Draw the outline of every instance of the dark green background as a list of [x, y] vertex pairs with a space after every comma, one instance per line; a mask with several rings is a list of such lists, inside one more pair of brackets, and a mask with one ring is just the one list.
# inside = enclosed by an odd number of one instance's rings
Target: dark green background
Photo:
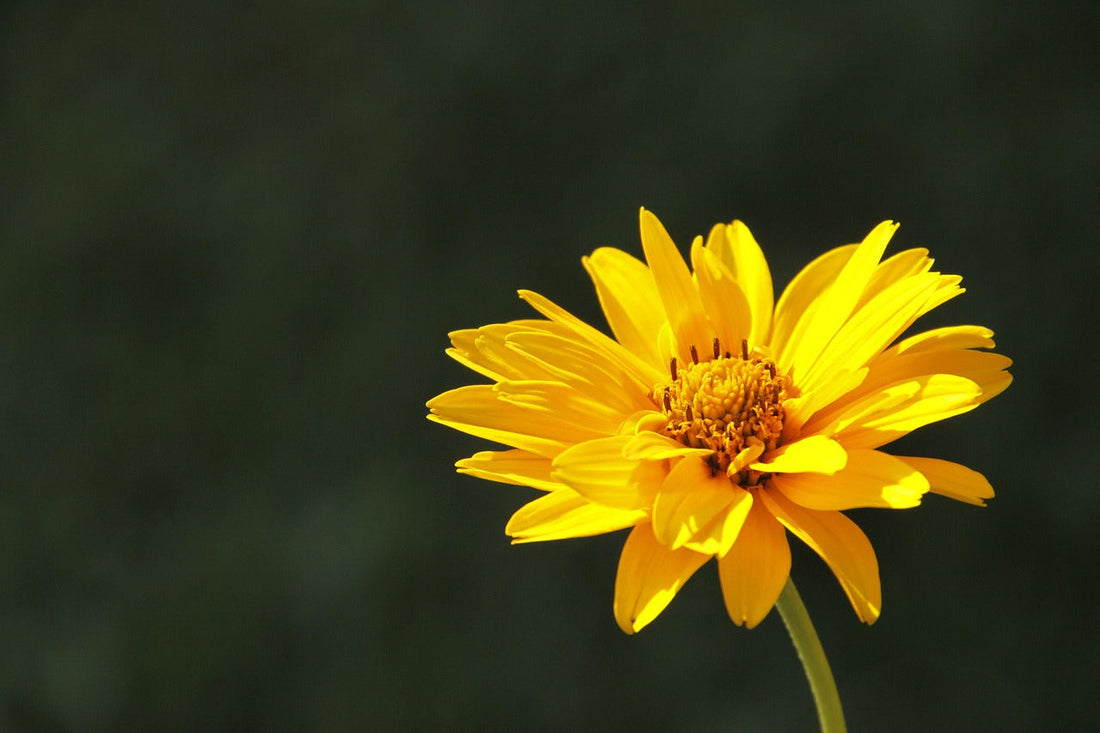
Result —
[[426, 398], [477, 378], [444, 357], [447, 330], [528, 316], [514, 289], [533, 288], [603, 326], [579, 257], [606, 243], [638, 253], [637, 207], [653, 208], [682, 246], [716, 222], [743, 218], [765, 248], [778, 286], [825, 248], [860, 238], [882, 218], [903, 222], [892, 249], [928, 245], [943, 271], [964, 274], [969, 291], [926, 322], [988, 324], [1015, 363], [1015, 386], [981, 410], [910, 436], [897, 450], [958, 460], [987, 473], [999, 494], [985, 511], [931, 496], [918, 511], [853, 513], [879, 551], [886, 607], [875, 627], [861, 626], [821, 561], [798, 547], [793, 571], [829, 652], [853, 730], [1056, 730], [1096, 724], [1099, 667], [1096, 335], [1100, 158], [1099, 5], [1059, 2], [689, 4], [666, 10], [627, 3], [12, 3], [0, 13], [0, 729], [20, 731], [181, 730], [811, 730], [815, 716], [801, 670], [776, 616], [749, 633], [727, 622], [713, 565], [703, 569], [659, 620], [633, 639], [617, 630], [609, 606], [621, 535], [510, 548], [502, 526], [533, 492], [454, 475], [452, 461], [487, 446], [424, 420]]

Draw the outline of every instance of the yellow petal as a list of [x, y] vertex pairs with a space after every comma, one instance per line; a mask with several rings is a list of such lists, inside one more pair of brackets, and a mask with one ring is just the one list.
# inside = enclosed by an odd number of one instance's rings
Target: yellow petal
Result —
[[933, 458], [900, 456], [898, 458], [923, 474], [931, 486], [931, 492], [960, 501], [979, 506], [985, 506], [985, 500], [994, 498], [994, 491], [988, 480], [980, 473], [962, 465], [948, 461]]
[[706, 462], [697, 458], [684, 458], [672, 469], [661, 486], [653, 506], [653, 526], [656, 537], [674, 550], [692, 541], [700, 551], [714, 553], [732, 545], [752, 502], [751, 494], [732, 484], [723, 472], [713, 475]]
[[993, 331], [983, 326], [966, 325], [962, 326], [952, 326], [935, 329], [908, 337], [891, 349], [895, 355], [919, 351], [935, 351], [951, 349], [973, 349], [977, 348], [990, 349], [994, 348]]
[[682, 586], [711, 556], [685, 549], [671, 551], [655, 539], [650, 523], [642, 522], [635, 527], [624, 545], [616, 577], [613, 610], [618, 625], [627, 634], [635, 633], [654, 620], [671, 601]]
[[707, 247], [716, 254], [735, 279], [749, 304], [751, 315], [751, 326], [748, 337], [750, 347], [767, 344], [772, 323], [774, 299], [771, 275], [764, 254], [749, 230], [741, 221], [735, 220], [725, 228], [725, 237], [721, 239], [715, 237], [712, 244], [709, 240]]
[[761, 622], [775, 604], [790, 574], [791, 554], [784, 527], [765, 509], [762, 502], [755, 502], [733, 546], [718, 562], [720, 581], [727, 611], [733, 622], [751, 629]]
[[509, 381], [499, 382], [494, 388], [498, 401], [516, 405], [532, 413], [551, 415], [564, 422], [568, 422], [591, 432], [606, 435], [617, 433], [624, 417], [623, 412], [575, 389], [561, 382], [532, 380], [528, 381]]
[[537, 366], [553, 380], [559, 381], [611, 408], [619, 414], [629, 414], [639, 410], [653, 407], [649, 389], [644, 389], [626, 372], [603, 352], [575, 339], [547, 333], [521, 332], [507, 336], [505, 344], [508, 349], [524, 355], [531, 364]]
[[445, 352], [461, 364], [494, 380], [513, 379], [541, 379], [550, 376], [528, 360], [505, 349], [506, 336], [516, 333], [547, 333], [568, 334], [566, 330], [550, 321], [528, 319], [501, 324], [493, 324], [474, 329], [457, 330], [448, 334], [453, 345]]
[[[978, 404], [984, 402], [1003, 391], [1011, 381], [1011, 376], [1004, 371], [1012, 364], [1011, 360], [1000, 354], [960, 349], [934, 350], [917, 349], [900, 354], [886, 352], [870, 361], [865, 379], [828, 403], [818, 402], [813, 407], [822, 407], [806, 425], [820, 426], [835, 420], [843, 413], [854, 414], [857, 408], [853, 407], [857, 402], [876, 399], [872, 395], [880, 394], [894, 386], [938, 374], [954, 375], [968, 380], [976, 385], [980, 393], [976, 399]], [[789, 416], [793, 412], [785, 405]]]
[[689, 358], [689, 346], [694, 345], [703, 352], [709, 348], [713, 339], [699, 295], [688, 268], [676, 246], [656, 216], [643, 208], [640, 212], [640, 228], [643, 248], [677, 346], [676, 356], [684, 362]]
[[869, 301], [895, 282], [930, 271], [933, 260], [927, 256], [929, 250], [922, 248], [903, 250], [878, 264], [856, 308], [857, 310], [865, 306]]
[[[981, 403], [981, 387], [969, 379], [947, 374], [938, 374], [897, 385], [897, 395], [905, 394], [906, 398], [894, 404], [880, 403], [871, 409], [859, 413], [859, 402], [853, 407], [854, 417], [843, 430], [836, 434], [837, 439], [848, 448], [876, 448], [899, 438], [920, 427], [967, 412]], [[892, 386], [883, 392], [888, 393], [896, 388]]]
[[813, 260], [794, 277], [782, 293], [774, 311], [774, 322], [769, 342], [774, 353], [779, 354], [790, 340], [793, 330], [811, 304], [835, 279], [858, 245], [850, 244], [827, 251]]
[[777, 363], [801, 388], [802, 380], [817, 360], [825, 347], [852, 313], [897, 226], [894, 222], [883, 222], [872, 230], [852, 254], [831, 284], [819, 295], [811, 301], [792, 331], [788, 341], [782, 344]]
[[846, 448], [876, 448], [927, 424], [966, 412], [980, 404], [981, 386], [968, 379], [950, 374], [934, 374], [913, 378], [892, 384], [864, 396], [849, 404], [844, 402], [837, 407], [832, 406], [819, 412], [804, 425], [803, 432], [836, 437]]
[[938, 285], [939, 275], [929, 273], [897, 282], [884, 290], [853, 314], [840, 328], [802, 380], [801, 386], [804, 391], [812, 391], [818, 385], [831, 379], [836, 372], [858, 370], [896, 339], [915, 319], [919, 311], [932, 295]]
[[783, 446], [766, 454], [766, 460], [749, 465], [752, 470], [769, 473], [809, 472], [819, 474], [833, 474], [845, 467], [847, 455], [844, 449], [839, 443], [824, 436], [814, 435]]
[[917, 506], [929, 488], [929, 483], [921, 473], [906, 462], [875, 450], [854, 449], [848, 451], [848, 463], [844, 469], [830, 476], [807, 473], [798, 473], [775, 475], [769, 480], [768, 487], [782, 493], [786, 498], [806, 508], [826, 511], [870, 507], [902, 509]]
[[825, 561], [836, 576], [861, 621], [870, 624], [878, 618], [881, 610], [881, 589], [876, 556], [868, 539], [854, 523], [839, 512], [811, 510], [798, 506], [777, 492], [759, 491], [768, 509], [786, 528], [811, 548]]
[[565, 485], [551, 479], [551, 460], [523, 450], [514, 449], [506, 451], [482, 451], [455, 463], [458, 472], [487, 480], [516, 485], [523, 485], [545, 491], [564, 489]]
[[513, 538], [513, 544], [591, 536], [615, 531], [633, 526], [645, 518], [645, 511], [616, 509], [592, 503], [572, 490], [564, 488], [549, 493], [523, 506], [510, 519], [505, 529], [506, 534]]
[[623, 449], [623, 458], [638, 460], [659, 460], [693, 455], [700, 457], [704, 457], [713, 453], [710, 449], [689, 447], [670, 437], [655, 432], [643, 431], [634, 435], [625, 445]]
[[657, 347], [657, 334], [666, 319], [652, 274], [646, 264], [618, 249], [603, 246], [582, 260], [595, 286], [600, 303], [609, 325], [617, 340], [628, 349], [657, 368], [664, 368]]
[[572, 447], [558, 455], [553, 462], [552, 478], [567, 485], [589, 500], [607, 506], [623, 509], [646, 509], [652, 505], [653, 499], [667, 472], [664, 462], [632, 460], [623, 457], [623, 447], [635, 436], [622, 435], [588, 441]]
[[[747, 340], [752, 324], [752, 317], [747, 299], [732, 275], [715, 255], [702, 245], [698, 238], [691, 248], [691, 256], [699, 293], [713, 332], [718, 338], [721, 351], [739, 353], [742, 340]], [[722, 225], [717, 225], [720, 229], [724, 232]]]
[[471, 385], [448, 391], [430, 400], [427, 404], [432, 413], [427, 418], [463, 432], [534, 453], [550, 459], [569, 446], [577, 442], [603, 437], [599, 432], [587, 428], [575, 421], [579, 416], [550, 411], [531, 410], [513, 403], [500, 401], [496, 385]]
[[520, 297], [545, 316], [603, 354], [620, 368], [644, 389], [649, 389], [664, 379], [665, 373], [637, 356], [615, 341], [543, 296], [532, 291], [519, 290]]

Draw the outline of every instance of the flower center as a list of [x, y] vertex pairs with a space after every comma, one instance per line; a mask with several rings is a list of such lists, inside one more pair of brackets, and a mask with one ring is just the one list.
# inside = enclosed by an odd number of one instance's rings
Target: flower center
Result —
[[725, 471], [733, 482], [746, 486], [757, 485], [759, 477], [745, 467], [765, 450], [774, 449], [782, 431], [785, 412], [782, 404], [791, 388], [788, 377], [777, 373], [775, 363], [769, 359], [749, 356], [747, 343], [742, 342], [741, 355], [722, 354], [715, 338], [713, 360], [700, 362], [695, 347], [691, 348], [694, 363], [680, 369], [675, 358], [671, 362], [671, 382], [656, 387], [655, 396], [669, 419], [663, 433], [690, 447], [707, 448], [714, 452], [707, 459], [713, 474]]

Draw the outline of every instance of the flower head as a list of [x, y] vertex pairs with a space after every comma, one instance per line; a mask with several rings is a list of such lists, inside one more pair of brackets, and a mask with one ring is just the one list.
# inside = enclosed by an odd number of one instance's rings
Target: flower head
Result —
[[992, 352], [992, 331], [978, 326], [948, 326], [899, 339], [920, 316], [963, 292], [959, 277], [934, 272], [926, 249], [910, 249], [881, 260], [897, 224], [880, 223], [862, 242], [833, 249], [814, 260], [795, 277], [774, 306], [771, 276], [761, 249], [741, 221], [716, 226], [692, 243], [689, 268], [656, 216], [643, 209], [640, 218], [645, 263], [618, 249], [603, 247], [583, 259], [614, 337], [610, 338], [535, 292], [519, 293], [543, 317], [452, 332], [450, 356], [493, 382], [450, 390], [428, 402], [431, 420], [511, 447], [507, 450], [480, 452], [455, 464], [462, 473], [544, 492], [513, 515], [505, 530], [517, 543], [587, 536], [631, 528], [620, 558], [613, 604], [616, 621], [627, 634], [640, 630], [660, 613], [697, 569], [716, 557], [726, 609], [734, 623], [754, 627], [774, 605], [791, 571], [787, 532], [809, 545], [832, 569], [861, 620], [871, 624], [880, 614], [881, 593], [877, 560], [868, 538], [842, 511], [863, 507], [910, 508], [929, 491], [979, 506], [994, 493], [982, 474], [943, 459], [889, 455], [879, 448], [923, 425], [969, 411], [1008, 387], [1010, 359]]

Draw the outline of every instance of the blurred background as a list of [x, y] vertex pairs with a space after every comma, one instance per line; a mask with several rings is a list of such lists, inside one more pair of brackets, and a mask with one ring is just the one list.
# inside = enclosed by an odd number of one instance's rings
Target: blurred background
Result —
[[778, 288], [822, 250], [860, 238], [883, 218], [903, 222], [890, 250], [927, 245], [943, 271], [963, 274], [969, 291], [921, 323], [989, 325], [1014, 364], [1015, 386], [979, 411], [917, 432], [894, 449], [958, 460], [987, 474], [999, 495], [985, 510], [933, 496], [912, 512], [852, 512], [878, 550], [886, 603], [879, 623], [861, 626], [832, 576], [806, 548], [796, 548], [793, 572], [830, 656], [852, 730], [1087, 729], [1098, 717], [1097, 555], [1096, 346], [1098, 251], [1093, 224], [1100, 199], [1100, 5], [1068, 2], [686, 3], [664, 9], [627, 3], [388, 3], [9, 2], [0, 14], [0, 726], [11, 731], [206, 730], [813, 730], [816, 718], [801, 668], [775, 613], [753, 632], [727, 622], [713, 564], [703, 569], [658, 620], [635, 638], [621, 634], [610, 615], [615, 564], [625, 534], [512, 548], [502, 531], [507, 518], [535, 492], [454, 475], [454, 460], [490, 446], [424, 420], [426, 399], [479, 378], [444, 357], [448, 330], [529, 316], [514, 290], [532, 288], [603, 327], [580, 257], [608, 243], [638, 254], [637, 207], [654, 209], [683, 248], [716, 222], [743, 218], [765, 248]]

